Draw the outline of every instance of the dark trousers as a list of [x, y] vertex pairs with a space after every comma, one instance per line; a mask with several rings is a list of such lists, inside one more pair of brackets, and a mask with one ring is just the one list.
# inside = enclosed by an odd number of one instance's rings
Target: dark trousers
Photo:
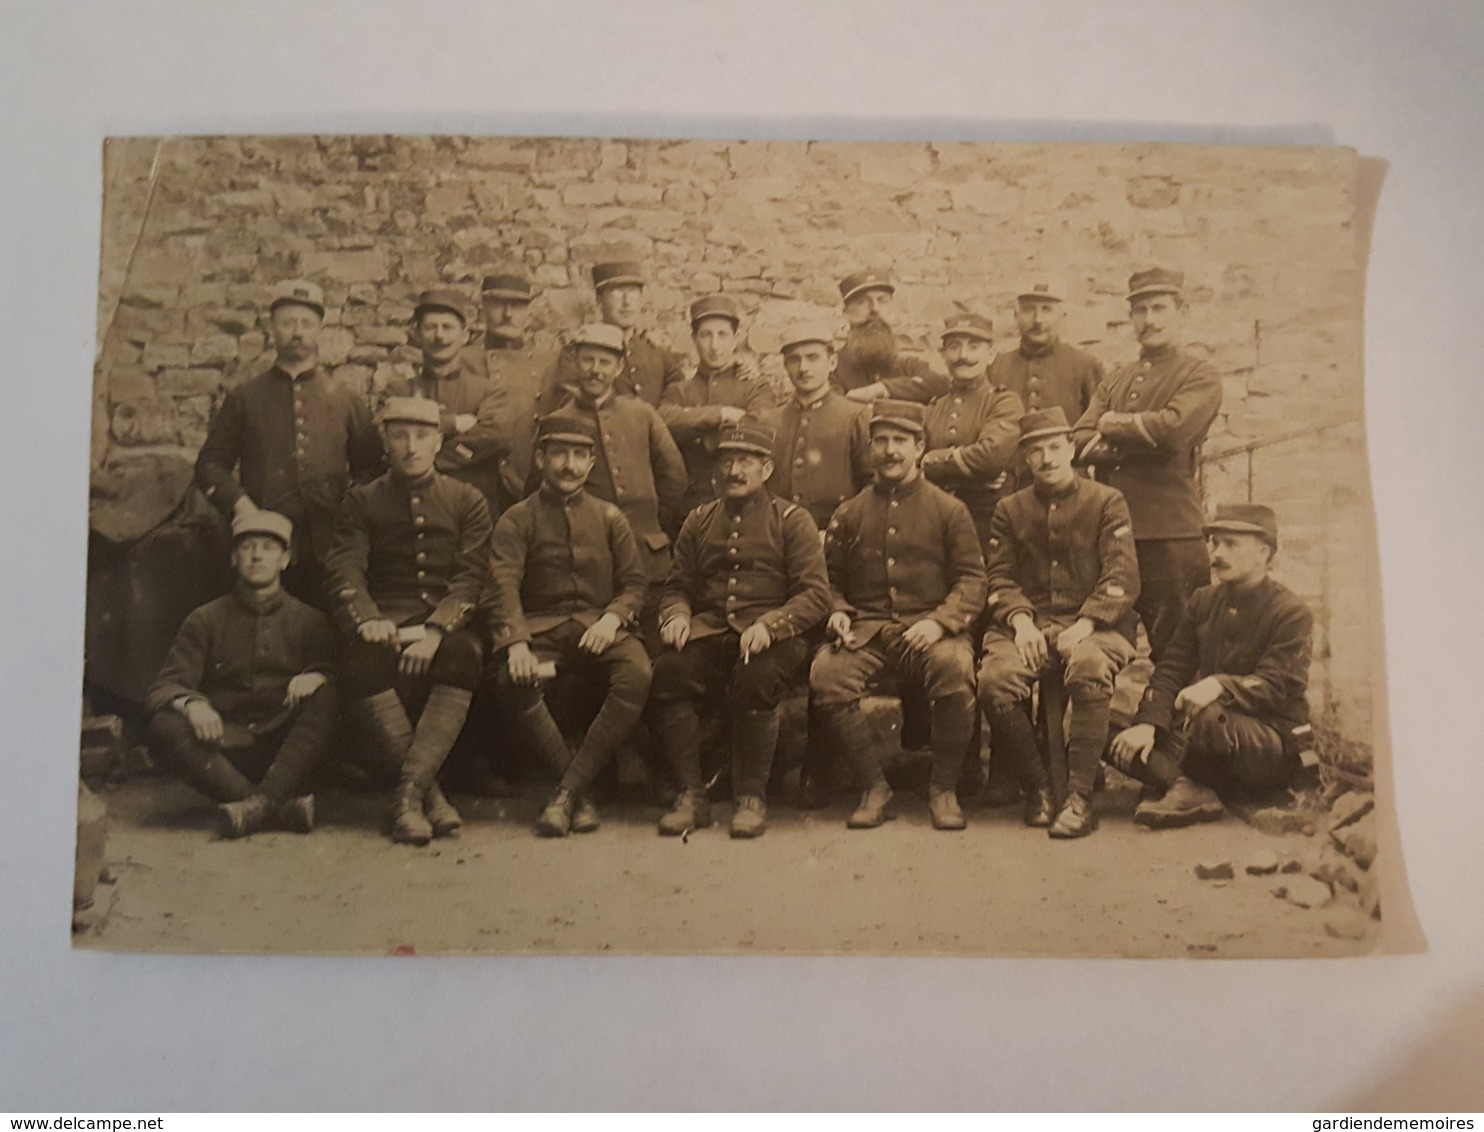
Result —
[[[344, 697], [353, 703], [385, 691], [400, 688], [405, 681], [398, 672], [400, 649], [389, 645], [369, 644], [356, 637], [346, 646], [341, 681]], [[462, 629], [445, 635], [433, 659], [424, 682], [426, 687], [444, 685], [473, 692], [480, 681], [483, 649], [474, 631]]]
[[1261, 719], [1213, 702], [1170, 728], [1161, 730], [1146, 765], [1128, 770], [1135, 777], [1155, 785], [1168, 786], [1182, 774], [1225, 794], [1272, 790], [1288, 786], [1303, 768], [1299, 756], [1285, 751], [1280, 731]]
[[185, 717], [169, 706], [156, 713], [148, 723], [148, 744], [157, 762], [217, 802], [237, 801], [258, 792], [277, 802], [306, 792], [311, 776], [326, 753], [337, 715], [338, 697], [334, 684], [327, 684], [298, 706], [285, 724], [272, 732], [252, 736], [251, 745], [226, 747], [200, 742]]
[[1210, 562], [1205, 540], [1201, 538], [1135, 540], [1140, 574], [1140, 595], [1134, 606], [1142, 620], [1149, 640], [1151, 659], [1157, 663], [1181, 622], [1190, 595], [1197, 589], [1210, 584]]

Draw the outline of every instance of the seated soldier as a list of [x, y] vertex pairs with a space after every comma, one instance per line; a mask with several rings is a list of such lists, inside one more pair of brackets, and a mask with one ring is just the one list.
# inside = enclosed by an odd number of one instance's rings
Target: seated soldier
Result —
[[846, 824], [853, 830], [881, 826], [892, 794], [859, 709], [860, 699], [884, 681], [910, 682], [923, 688], [930, 703], [932, 766], [927, 800], [934, 829], [961, 830], [966, 826], [954, 789], [975, 731], [974, 657], [968, 630], [985, 606], [986, 585], [983, 561], [970, 513], [963, 503], [928, 481], [918, 467], [924, 451], [923, 406], [889, 399], [873, 403], [870, 426], [875, 481], [840, 506], [826, 530], [824, 543], [834, 609], [826, 623], [826, 636], [833, 642], [816, 653], [810, 672], [811, 711], [833, 744], [854, 760], [866, 793]]
[[[459, 815], [443, 795], [435, 778], [460, 732], [481, 673], [482, 649], [477, 635], [468, 625], [487, 577], [491, 523], [487, 502], [477, 488], [437, 472], [434, 462], [443, 440], [438, 403], [425, 398], [396, 397], [386, 400], [381, 423], [390, 471], [371, 483], [348, 491], [338, 519], [335, 544], [327, 561], [331, 597], [350, 636], [343, 673], [344, 696], [371, 735], [381, 764], [400, 775], [391, 818], [394, 841], [424, 846], [434, 836], [455, 836], [463, 825]], [[427, 695], [415, 731], [398, 687], [410, 695]]]
[[224, 837], [241, 837], [273, 824], [304, 833], [313, 829], [313, 797], [306, 792], [311, 774], [324, 755], [336, 716], [337, 703], [333, 675], [337, 651], [335, 634], [326, 616], [283, 590], [280, 577], [290, 558], [293, 525], [285, 516], [265, 510], [248, 510], [234, 518], [232, 560], [239, 579], [232, 592], [194, 610], [184, 622], [144, 703], [151, 712], [148, 743], [157, 761], [218, 802]]
[[1220, 819], [1224, 807], [1217, 791], [1265, 790], [1286, 787], [1313, 758], [1306, 691], [1311, 654], [1312, 614], [1299, 598], [1268, 575], [1278, 543], [1275, 513], [1264, 505], [1236, 504], [1219, 507], [1214, 519], [1205, 525], [1215, 583], [1194, 591], [1180, 624], [1156, 667], [1132, 726], [1113, 739], [1113, 763], [1164, 795], [1140, 801], [1134, 821], [1154, 829]]
[[[991, 624], [985, 635], [978, 680], [980, 702], [990, 724], [993, 750], [1008, 757], [1032, 787], [1025, 824], [1045, 828], [1053, 838], [1083, 837], [1097, 826], [1090, 802], [1107, 737], [1114, 678], [1134, 656], [1137, 621], [1132, 607], [1140, 588], [1129, 510], [1121, 492], [1077, 475], [1072, 462], [1075, 451], [1064, 411], [1056, 407], [1024, 415], [1020, 422], [1020, 450], [1034, 483], [1000, 502], [989, 530], [987, 562]], [[1035, 683], [1052, 667], [1060, 669], [1071, 701], [1066, 777], [1051, 782], [1027, 712]], [[1063, 727], [1058, 717], [1046, 726]]]
[[722, 496], [689, 513], [676, 540], [674, 563], [659, 600], [660, 637], [667, 649], [655, 663], [652, 699], [652, 731], [682, 787], [674, 808], [659, 820], [661, 834], [677, 835], [712, 822], [702, 774], [700, 703], [724, 701], [729, 712], [734, 810], [730, 830], [732, 837], [759, 837], [766, 829], [766, 790], [779, 733], [778, 706], [790, 682], [802, 675], [808, 654], [807, 634], [828, 612], [829, 594], [818, 530], [806, 510], [772, 496], [764, 485], [773, 471], [771, 430], [763, 425], [745, 421], [722, 433], [717, 446], [717, 482]]
[[[522, 738], [560, 775], [559, 787], [537, 822], [537, 832], [550, 837], [597, 830], [598, 817], [587, 793], [597, 775], [638, 724], [650, 686], [650, 663], [642, 642], [634, 633], [648, 585], [632, 530], [618, 507], [583, 490], [595, 458], [598, 431], [591, 420], [568, 413], [554, 413], [541, 418], [533, 459], [543, 479], [538, 491], [509, 509], [496, 524], [492, 541], [490, 612], [498, 701]], [[542, 692], [541, 668], [553, 663], [564, 684], [595, 679], [606, 687], [604, 700], [574, 756], [553, 718]]]

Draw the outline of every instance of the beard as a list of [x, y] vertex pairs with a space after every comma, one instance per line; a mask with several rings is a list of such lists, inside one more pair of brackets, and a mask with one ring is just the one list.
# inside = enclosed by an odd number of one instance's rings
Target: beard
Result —
[[891, 326], [878, 316], [874, 316], [865, 322], [851, 328], [841, 351], [865, 376], [870, 383], [890, 374], [897, 357], [897, 349], [895, 336]]

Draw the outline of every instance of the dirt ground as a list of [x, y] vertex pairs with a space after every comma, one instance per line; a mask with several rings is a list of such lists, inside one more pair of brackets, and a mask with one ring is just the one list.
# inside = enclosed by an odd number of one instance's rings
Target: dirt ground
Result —
[[[656, 835], [657, 807], [631, 802], [605, 805], [601, 831], [560, 840], [537, 839], [530, 830], [543, 798], [535, 788], [509, 800], [456, 797], [467, 821], [461, 838], [419, 849], [392, 844], [380, 831], [386, 801], [377, 796], [325, 792], [317, 797], [320, 828], [308, 836], [270, 831], [236, 843], [217, 839], [208, 806], [186, 785], [145, 777], [103, 791], [110, 817], [107, 858], [113, 883], [99, 886], [93, 927], [74, 936], [77, 946], [123, 950], [406, 953], [690, 952], [1297, 957], [1354, 955], [1370, 949], [1377, 927], [1344, 892], [1324, 908], [1303, 909], [1271, 893], [1291, 877], [1246, 875], [1242, 865], [1263, 848], [1310, 866], [1322, 858], [1324, 837], [1262, 833], [1233, 817], [1191, 829], [1151, 832], [1132, 824], [1133, 792], [1114, 788], [1097, 798], [1102, 827], [1088, 839], [1062, 843], [1021, 825], [1018, 809], [967, 808], [970, 826], [963, 834], [933, 831], [922, 798], [897, 794], [898, 819], [875, 831], [846, 831], [847, 799], [823, 811], [803, 812], [782, 801], [771, 806], [769, 832], [758, 841], [731, 841], [724, 829], [730, 805], [716, 806], [718, 824], [683, 841]], [[1192, 866], [1211, 859], [1235, 864], [1233, 880], [1200, 880]]]

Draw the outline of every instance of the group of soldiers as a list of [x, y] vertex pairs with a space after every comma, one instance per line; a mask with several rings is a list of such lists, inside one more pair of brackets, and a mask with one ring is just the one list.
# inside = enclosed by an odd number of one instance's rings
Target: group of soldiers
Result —
[[[638, 263], [603, 263], [591, 271], [602, 320], [573, 330], [561, 350], [541, 351], [526, 336], [533, 290], [522, 275], [488, 275], [482, 286], [483, 341], [472, 342], [465, 295], [445, 287], [423, 293], [411, 321], [422, 368], [370, 404], [317, 367], [316, 342], [326, 311], [321, 288], [297, 279], [276, 288], [268, 311], [276, 364], [227, 392], [199, 455], [196, 482], [231, 522], [236, 587], [188, 616], [147, 699], [155, 757], [217, 801], [225, 835], [314, 827], [312, 785], [344, 712], [356, 729], [355, 756], [397, 782], [388, 827], [395, 841], [422, 845], [462, 827], [438, 777], [478, 695], [491, 701], [503, 731], [546, 764], [558, 782], [535, 827], [548, 837], [597, 829], [594, 783], [638, 731], [676, 794], [658, 829], [674, 836], [712, 824], [707, 721], [725, 720], [735, 838], [763, 834], [783, 699], [808, 689], [808, 738], [799, 801], [823, 805], [842, 775], [860, 792], [849, 828], [882, 826], [893, 796], [861, 700], [879, 691], [924, 703], [931, 763], [926, 805], [935, 829], [964, 829], [961, 786], [979, 775], [986, 728], [991, 768], [1024, 800], [1026, 824], [1071, 839], [1096, 829], [1092, 797], [1105, 759], [1145, 784], [1133, 818], [1156, 829], [1220, 817], [1224, 791], [1287, 785], [1312, 757], [1306, 699], [1312, 616], [1269, 572], [1279, 539], [1272, 510], [1259, 504], [1223, 505], [1207, 520], [1197, 480], [1200, 446], [1220, 407], [1222, 383], [1211, 364], [1182, 352], [1183, 277], [1159, 268], [1133, 274], [1126, 297], [1141, 355], [1111, 375], [1059, 336], [1067, 294], [1049, 278], [1027, 283], [1014, 300], [1019, 347], [995, 357], [992, 320], [975, 312], [948, 318], [940, 339], [945, 372], [898, 349], [890, 274], [863, 270], [839, 283], [849, 331], [842, 345], [828, 323], [794, 325], [779, 348], [790, 389], [780, 397], [739, 343], [745, 315], [731, 294], [704, 295], [689, 306], [696, 370], [640, 329], [644, 276]], [[1133, 721], [1109, 737], [1114, 678], [1133, 660], [1141, 621], [1155, 669]]]

